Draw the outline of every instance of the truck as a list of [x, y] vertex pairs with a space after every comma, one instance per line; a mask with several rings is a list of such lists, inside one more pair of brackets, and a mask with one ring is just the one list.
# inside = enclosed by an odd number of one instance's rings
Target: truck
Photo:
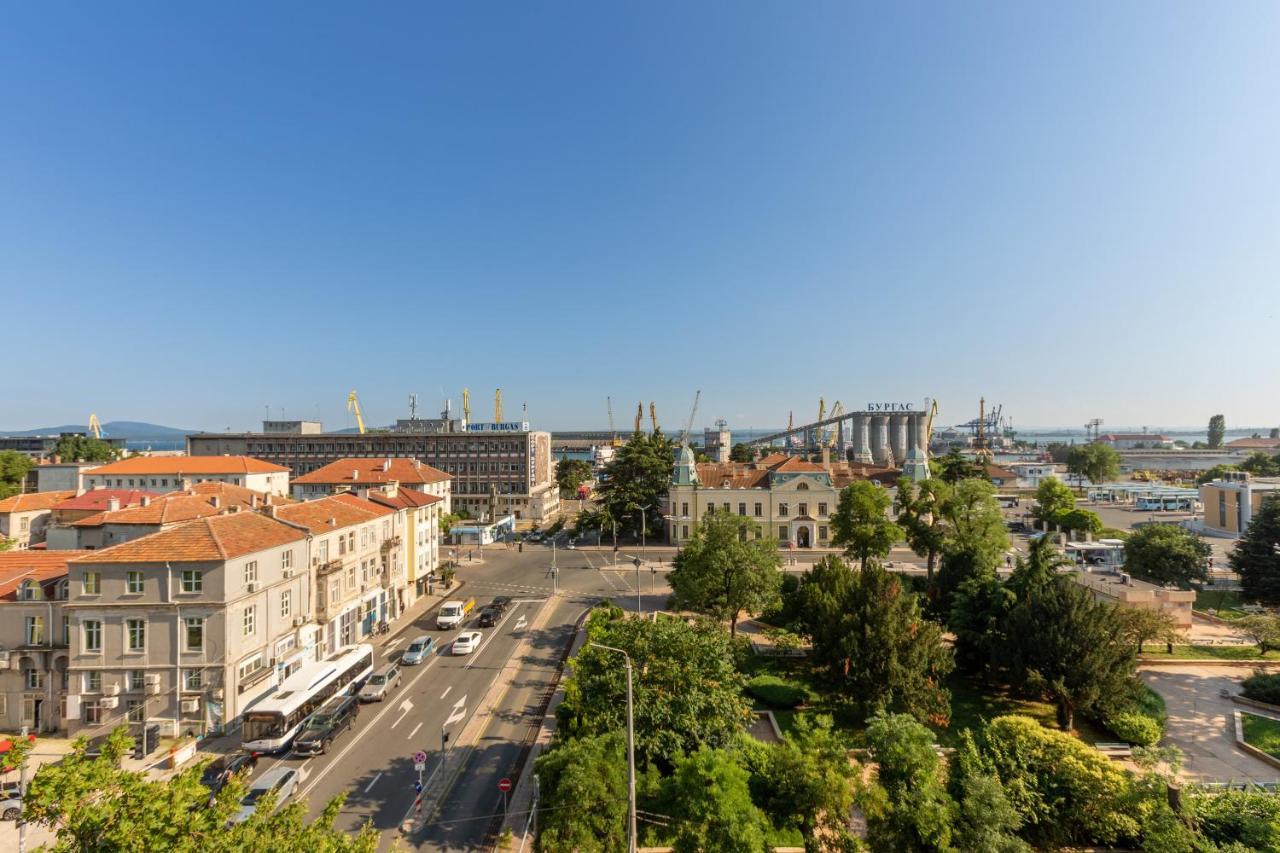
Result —
[[475, 607], [475, 600], [473, 596], [463, 601], [449, 601], [444, 603], [438, 612], [436, 623], [438, 629], [448, 629], [458, 626]]

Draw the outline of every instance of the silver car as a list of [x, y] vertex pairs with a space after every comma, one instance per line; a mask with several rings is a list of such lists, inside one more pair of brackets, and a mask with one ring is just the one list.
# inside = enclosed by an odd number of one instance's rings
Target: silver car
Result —
[[278, 767], [265, 773], [251, 785], [246, 795], [242, 800], [239, 812], [231, 818], [231, 823], [236, 824], [246, 821], [255, 813], [259, 801], [269, 790], [275, 790], [277, 807], [285, 802], [296, 792], [299, 782], [298, 769]]
[[383, 701], [393, 688], [400, 686], [402, 678], [399, 668], [394, 664], [389, 664], [371, 674], [357, 694], [360, 701], [367, 702]]

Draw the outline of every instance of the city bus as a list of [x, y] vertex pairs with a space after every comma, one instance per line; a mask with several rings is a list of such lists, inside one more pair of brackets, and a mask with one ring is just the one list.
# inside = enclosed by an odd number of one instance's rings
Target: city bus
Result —
[[371, 674], [373, 667], [373, 647], [367, 643], [341, 649], [325, 660], [306, 664], [283, 681], [275, 692], [243, 714], [242, 748], [254, 753], [273, 753], [287, 749], [310, 715], [331, 697], [361, 683]]

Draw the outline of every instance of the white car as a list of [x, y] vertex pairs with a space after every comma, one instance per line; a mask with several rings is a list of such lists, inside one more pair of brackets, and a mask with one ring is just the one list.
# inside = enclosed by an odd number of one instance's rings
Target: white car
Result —
[[455, 655], [463, 655], [472, 653], [477, 649], [480, 643], [482, 636], [481, 632], [477, 631], [467, 631], [460, 634], [455, 640], [452, 647], [452, 653]]
[[277, 807], [289, 799], [296, 791], [299, 781], [298, 770], [289, 768], [275, 768], [267, 772], [252, 784], [242, 801], [239, 812], [231, 818], [231, 823], [236, 824], [246, 821], [255, 813], [258, 802], [267, 791], [275, 789]]

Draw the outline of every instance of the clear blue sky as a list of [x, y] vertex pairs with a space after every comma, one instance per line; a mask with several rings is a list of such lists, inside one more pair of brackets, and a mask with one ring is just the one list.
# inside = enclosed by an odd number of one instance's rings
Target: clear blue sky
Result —
[[356, 387], [372, 423], [404, 416], [410, 391], [429, 412], [470, 386], [477, 416], [490, 416], [492, 389], [502, 386], [509, 414], [525, 400], [538, 427], [601, 426], [610, 394], [621, 422], [652, 398], [669, 429], [685, 420], [695, 389], [704, 389], [698, 422], [767, 427], [816, 411], [817, 400], [941, 400], [945, 422], [967, 419], [982, 393], [1021, 424], [1199, 424], [1220, 410], [1232, 425], [1280, 423], [1280, 100], [1280, 5], [1269, 3], [904, 4], [707, 2], [703, 3], [14, 4], [0, 22], [0, 279], [8, 360], [0, 427], [34, 427], [100, 416], [215, 429], [255, 426], [267, 406], [345, 427], [344, 396]]

